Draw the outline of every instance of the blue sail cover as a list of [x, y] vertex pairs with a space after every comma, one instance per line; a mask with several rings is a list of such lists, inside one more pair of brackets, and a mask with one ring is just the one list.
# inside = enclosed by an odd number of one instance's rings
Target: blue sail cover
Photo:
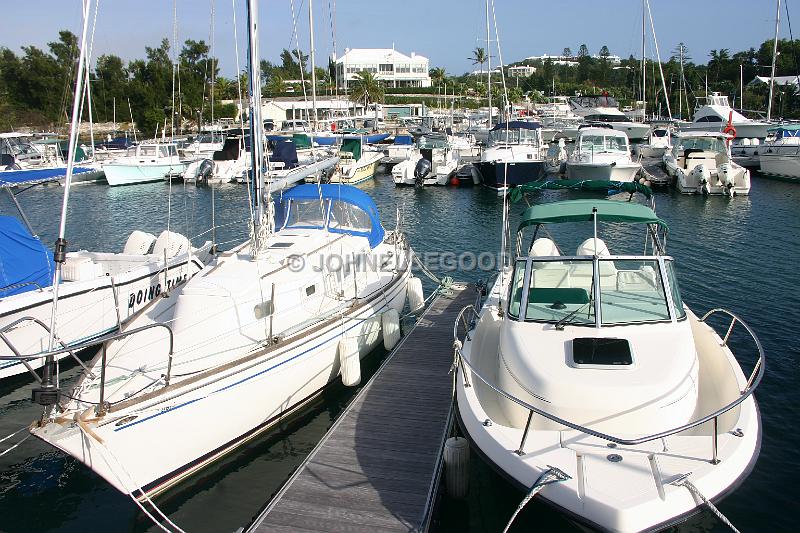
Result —
[[[8, 170], [0, 172], [0, 187], [9, 187], [41, 183], [58, 180], [66, 176], [66, 167], [57, 167], [53, 168], [14, 170]], [[73, 167], [73, 175], [94, 171], [92, 168], [80, 167]]]
[[[277, 229], [286, 227], [327, 228], [330, 232], [347, 234], [366, 237], [372, 249], [383, 241], [385, 231], [381, 224], [377, 207], [371, 197], [363, 191], [353, 186], [333, 184], [302, 184], [283, 193], [277, 199], [275, 213]], [[320, 197], [327, 207], [325, 212], [321, 218], [318, 210], [305, 220], [297, 214], [298, 209], [292, 209], [292, 203], [313, 202], [314, 207], [320, 203]], [[320, 221], [324, 219], [324, 226]]]
[[31, 235], [25, 226], [14, 217], [0, 215], [0, 298], [26, 292], [37, 289], [37, 285], [41, 287], [51, 286], [54, 267], [52, 253], [42, 243], [39, 239]]

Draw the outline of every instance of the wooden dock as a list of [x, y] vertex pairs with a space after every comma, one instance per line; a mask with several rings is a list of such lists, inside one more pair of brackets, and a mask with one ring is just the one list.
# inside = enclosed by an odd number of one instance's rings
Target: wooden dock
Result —
[[251, 532], [341, 532], [424, 531], [429, 521], [439, 477], [442, 450], [452, 418], [452, 376], [448, 374], [453, 360], [452, 331], [456, 316], [463, 307], [474, 302], [476, 294], [472, 286], [454, 285], [451, 296], [437, 296], [412, 329], [398, 344], [367, 385], [363, 388], [304, 462], [247, 530]]

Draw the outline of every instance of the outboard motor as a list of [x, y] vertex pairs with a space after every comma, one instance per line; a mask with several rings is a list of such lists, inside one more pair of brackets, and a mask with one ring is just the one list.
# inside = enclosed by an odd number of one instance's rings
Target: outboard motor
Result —
[[692, 169], [689, 175], [693, 182], [698, 184], [702, 193], [706, 195], [710, 193], [710, 186], [709, 182], [710, 178], [710, 171], [704, 166], [706, 165], [699, 164]]
[[430, 174], [432, 170], [432, 164], [430, 160], [423, 158], [421, 158], [417, 163], [415, 167], [414, 172], [415, 185], [422, 186], [424, 178]]
[[735, 184], [735, 178], [733, 170], [729, 164], [725, 163], [718, 168], [718, 176], [720, 184], [724, 189], [725, 195], [732, 197], [736, 193], [732, 190]]
[[198, 168], [195, 180], [196, 185], [208, 185], [209, 181], [213, 176], [213, 172], [214, 166], [212, 161], [208, 159], [204, 159]]

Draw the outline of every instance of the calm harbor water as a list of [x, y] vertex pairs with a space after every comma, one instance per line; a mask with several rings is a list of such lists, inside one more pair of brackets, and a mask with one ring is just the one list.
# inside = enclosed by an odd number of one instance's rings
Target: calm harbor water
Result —
[[[800, 404], [799, 348], [795, 340], [800, 322], [800, 301], [794, 269], [800, 261], [800, 186], [764, 179], [755, 175], [751, 195], [735, 199], [690, 197], [664, 191], [656, 193], [657, 212], [671, 226], [667, 250], [677, 259], [683, 298], [698, 314], [719, 306], [740, 314], [757, 332], [767, 353], [767, 374], [757, 394], [763, 423], [762, 455], [748, 480], [718, 506], [740, 530], [794, 530], [799, 439], [796, 429], [796, 406]], [[299, 419], [256, 440], [157, 500], [160, 507], [185, 531], [231, 532], [247, 524], [316, 444], [355, 392], [341, 387], [308, 410]], [[80, 464], [36, 440], [30, 439], [0, 459], [0, 531], [152, 531], [156, 530], [134, 504]], [[158, 183], [116, 188], [100, 185], [73, 187], [67, 230], [70, 249], [120, 250], [132, 229], [160, 232], [169, 221], [171, 229], [193, 236], [196, 244], [205, 239], [212, 220], [212, 191], [183, 185]], [[406, 231], [414, 249], [448, 268], [459, 264], [441, 253], [495, 253], [499, 246], [501, 200], [483, 188], [396, 189], [389, 175], [361, 185], [378, 202], [385, 227], [394, 227], [396, 207], [403, 211]], [[500, 532], [523, 496], [473, 455], [470, 494], [464, 502], [442, 498], [433, 524], [438, 531]], [[213, 197], [216, 239], [225, 249], [245, 239], [246, 190], [233, 185], [216, 188]], [[40, 411], [28, 401], [31, 382], [24, 378], [0, 385], [0, 438], [30, 423]], [[21, 194], [20, 201], [45, 244], [55, 240], [63, 188], [38, 187]], [[534, 499], [518, 517], [513, 531], [539, 529], [570, 531], [580, 529]], [[676, 528], [680, 531], [723, 531], [728, 530], [707, 511]], [[440, 273], [471, 282], [488, 276], [488, 272], [460, 270]], [[577, 197], [579, 193], [545, 192], [536, 201]], [[385, 355], [382, 351], [369, 356], [366, 375], [372, 373]], [[0, 196], [0, 213], [17, 214], [8, 198]], [[511, 228], [525, 205], [512, 205]], [[213, 431], [214, 420], [198, 431]], [[0, 451], [15, 439], [0, 444]]]

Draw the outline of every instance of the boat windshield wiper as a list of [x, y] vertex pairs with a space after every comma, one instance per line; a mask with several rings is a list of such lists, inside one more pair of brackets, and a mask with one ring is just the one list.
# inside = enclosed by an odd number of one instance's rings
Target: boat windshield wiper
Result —
[[558, 320], [555, 324], [555, 329], [560, 331], [563, 330], [566, 325], [572, 323], [571, 319], [592, 302], [585, 303], [580, 306], [562, 318]]

